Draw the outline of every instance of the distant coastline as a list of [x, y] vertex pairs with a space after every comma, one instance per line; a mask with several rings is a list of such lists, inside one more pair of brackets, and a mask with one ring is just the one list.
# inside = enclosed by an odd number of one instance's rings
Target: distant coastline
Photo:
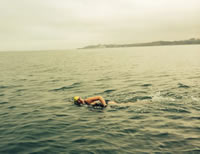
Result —
[[154, 46], [166, 46], [171, 45], [169, 46], [174, 45], [191, 45], [200, 44], [200, 39], [199, 39], [192, 38], [187, 40], [171, 41], [157, 41], [153, 42], [141, 43], [125, 44], [104, 44], [92, 45], [86, 46], [82, 48], [78, 48], [81, 49], [89, 49], [106, 48], [115, 48], [132, 47], [137, 47]]

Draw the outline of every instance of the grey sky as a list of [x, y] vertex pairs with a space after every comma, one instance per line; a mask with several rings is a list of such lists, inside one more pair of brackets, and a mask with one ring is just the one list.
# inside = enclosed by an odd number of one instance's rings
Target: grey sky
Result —
[[200, 0], [0, 0], [0, 23], [0, 50], [23, 50], [64, 49], [81, 47], [87, 45], [103, 43], [109, 44], [110, 43], [131, 43], [152, 41], [161, 40], [175, 40], [188, 39], [192, 37], [200, 38]]

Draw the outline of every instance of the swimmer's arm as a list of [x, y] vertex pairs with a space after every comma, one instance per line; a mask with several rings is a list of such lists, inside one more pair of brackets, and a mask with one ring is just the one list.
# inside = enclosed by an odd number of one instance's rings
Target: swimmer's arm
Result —
[[[104, 107], [105, 105], [106, 107], [106, 103], [102, 96], [94, 96], [96, 97], [91, 97], [86, 99], [86, 102], [87, 100], [88, 104], [95, 105], [97, 103], [94, 101], [100, 101]], [[94, 103], [95, 104], [93, 104], [93, 103]]]

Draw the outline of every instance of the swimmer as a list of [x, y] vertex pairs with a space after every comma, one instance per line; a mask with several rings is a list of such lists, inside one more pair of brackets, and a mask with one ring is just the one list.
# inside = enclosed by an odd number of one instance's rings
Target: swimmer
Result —
[[116, 104], [116, 103], [112, 101], [106, 100], [101, 96], [97, 96], [91, 97], [84, 99], [80, 98], [82, 97], [76, 96], [74, 98], [74, 104], [78, 105], [82, 105], [84, 104], [88, 105], [97, 106], [105, 107], [109, 104], [107, 103], [112, 104]]

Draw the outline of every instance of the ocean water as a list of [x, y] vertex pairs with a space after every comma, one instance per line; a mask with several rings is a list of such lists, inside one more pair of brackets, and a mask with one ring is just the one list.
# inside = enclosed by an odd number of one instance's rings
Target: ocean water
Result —
[[[81, 50], [22, 52], [0, 52], [0, 153], [4, 154], [9, 153], [13, 154], [40, 153], [68, 153], [72, 154], [85, 153], [97, 154], [102, 153], [182, 153], [200, 153], [200, 45], [190, 46], [173, 46], [107, 49]], [[94, 108], [86, 106], [79, 107], [73, 104], [72, 97], [77, 95], [86, 98], [92, 96], [100, 95], [107, 99], [117, 101], [117, 105], [111, 105], [106, 108]]]

